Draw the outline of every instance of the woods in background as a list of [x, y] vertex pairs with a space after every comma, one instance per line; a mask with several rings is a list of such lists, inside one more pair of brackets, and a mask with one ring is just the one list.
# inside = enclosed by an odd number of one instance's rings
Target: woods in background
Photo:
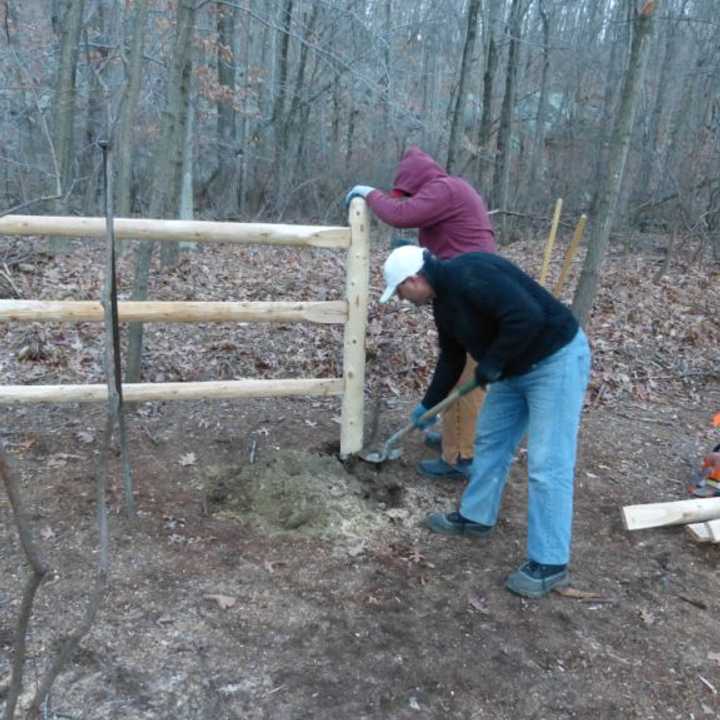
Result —
[[5, 71], [0, 78], [3, 171], [0, 199], [2, 211], [53, 194], [59, 179], [62, 197], [31, 212], [101, 215], [101, 156], [97, 144], [111, 122], [117, 149], [117, 215], [340, 222], [343, 190], [358, 181], [387, 187], [395, 163], [408, 143], [417, 143], [483, 192], [492, 208], [546, 216], [556, 197], [563, 197], [568, 213], [589, 212], [591, 223], [604, 198], [624, 84], [639, 15], [657, 5], [645, 60], [647, 68], [636, 89], [637, 107], [626, 134], [629, 150], [616, 210], [632, 224], [715, 234], [720, 220], [720, 60], [714, 0], [440, 0], [246, 0], [219, 2], [151, 0], [5, 0], [1, 6], [0, 56]]

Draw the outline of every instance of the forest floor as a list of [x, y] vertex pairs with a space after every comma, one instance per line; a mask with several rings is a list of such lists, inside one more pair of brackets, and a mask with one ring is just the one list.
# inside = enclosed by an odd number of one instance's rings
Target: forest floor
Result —
[[[720, 718], [720, 548], [695, 544], [681, 527], [627, 533], [619, 512], [625, 504], [686, 498], [688, 480], [703, 453], [720, 440], [709, 419], [720, 409], [719, 267], [698, 267], [681, 253], [660, 280], [653, 277], [663, 261], [662, 238], [644, 238], [635, 251], [617, 251], [608, 260], [589, 333], [595, 355], [582, 428], [577, 469], [572, 581], [576, 593], [526, 601], [504, 590], [504, 578], [525, 559], [527, 465], [522, 448], [513, 464], [498, 527], [484, 542], [433, 536], [418, 525], [427, 511], [455, 508], [463, 483], [425, 478], [415, 472], [417, 460], [431, 455], [417, 435], [406, 439], [402, 458], [379, 467], [337, 460], [340, 404], [336, 397], [147, 403], [126, 409], [139, 518], [133, 524], [124, 517], [116, 465], [111, 500], [111, 574], [108, 593], [96, 623], [55, 684], [46, 718], [85, 718], [297, 720], [453, 718], [459, 720]], [[93, 487], [104, 422], [103, 406], [75, 405], [3, 406], [0, 431], [18, 477], [36, 538], [53, 571], [40, 589], [30, 632], [25, 704], [60, 638], [79, 623], [92, 582], [97, 547]], [[147, 326], [144, 379], [149, 382], [250, 377], [339, 376], [341, 329], [299, 325], [206, 325]], [[154, 276], [151, 294], [156, 299], [239, 300], [342, 298], [342, 256], [325, 251], [310, 251], [207, 247], [185, 255], [178, 269]], [[433, 368], [435, 336], [428, 311], [396, 302], [378, 306], [383, 252], [374, 250], [368, 348], [367, 426], [378, 417], [377, 443], [405, 423]], [[96, 324], [0, 324], [0, 384], [103, 383], [101, 329]], [[50, 259], [39, 240], [8, 246], [6, 296], [33, 299], [97, 299], [102, 281], [102, 248], [78, 241], [69, 255]], [[0, 496], [0, 697], [9, 677], [15, 621], [27, 572], [5, 494]], [[542, 243], [517, 242], [502, 252], [534, 273], [542, 260]], [[120, 262], [120, 295], [128, 297], [129, 259]]]

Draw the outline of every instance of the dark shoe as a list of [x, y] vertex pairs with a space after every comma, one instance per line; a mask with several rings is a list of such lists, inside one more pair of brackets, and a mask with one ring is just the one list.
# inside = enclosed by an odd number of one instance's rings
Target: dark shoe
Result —
[[468, 459], [460, 459], [457, 464], [451, 465], [441, 458], [429, 460], [424, 460], [418, 463], [417, 469], [422, 474], [432, 477], [458, 477], [467, 476], [472, 461]]
[[450, 514], [438, 513], [431, 513], [427, 515], [422, 524], [427, 528], [434, 532], [449, 535], [464, 535], [477, 537], [487, 535], [492, 529], [492, 527], [469, 520], [464, 517], [458, 512], [448, 513]]
[[442, 436], [440, 432], [430, 431], [425, 433], [424, 444], [428, 447], [434, 449], [441, 450], [442, 446]]
[[544, 565], [530, 560], [509, 576], [506, 582], [507, 589], [516, 594], [530, 598], [539, 598], [549, 593], [555, 587], [566, 587], [570, 582], [569, 573], [566, 565]]

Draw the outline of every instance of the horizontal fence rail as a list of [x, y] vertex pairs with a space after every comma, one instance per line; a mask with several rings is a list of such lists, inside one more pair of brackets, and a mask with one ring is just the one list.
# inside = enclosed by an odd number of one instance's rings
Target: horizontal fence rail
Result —
[[[345, 299], [337, 301], [210, 302], [206, 301], [123, 301], [118, 303], [118, 320], [125, 322], [201, 323], [208, 322], [305, 322], [343, 325], [343, 378], [319, 378], [123, 384], [121, 393], [127, 402], [294, 396], [342, 396], [340, 454], [343, 458], [360, 450], [363, 442], [365, 359], [369, 280], [369, 220], [366, 202], [356, 197], [349, 207], [349, 227], [292, 225], [122, 218], [113, 220], [114, 238], [119, 239], [207, 242], [224, 242], [248, 245], [280, 245], [314, 248], [347, 249]], [[41, 321], [104, 322], [102, 303], [94, 301], [41, 301], [0, 299], [0, 321], [36, 322]], [[93, 218], [8, 215], [0, 218], [0, 235], [29, 236], [55, 236], [79, 238], [105, 238], [107, 233], [106, 218]], [[0, 385], [0, 405], [23, 403], [76, 403], [108, 401], [108, 387], [101, 385]]]
[[[277, 379], [271, 380], [249, 379], [233, 381], [122, 384], [123, 399], [127, 402], [210, 399], [225, 399], [299, 395], [322, 396], [343, 395], [345, 382], [339, 378], [324, 379]], [[42, 385], [0, 386], [0, 405], [30, 403], [98, 402], [107, 400], [108, 394], [107, 385]]]
[[[351, 244], [351, 231], [350, 227], [287, 225], [275, 224], [120, 218], [115, 218], [114, 227], [115, 239], [130, 239], [168, 241], [223, 242], [239, 244], [259, 244], [348, 249]], [[105, 218], [64, 217], [8, 215], [0, 218], [0, 234], [23, 236], [48, 236], [105, 238], [107, 229]]]
[[[173, 323], [232, 322], [244, 321], [269, 322], [308, 322], [320, 324], [344, 324], [348, 317], [347, 301], [287, 302], [256, 302], [146, 301], [138, 302], [118, 302], [118, 315], [121, 322], [135, 321]], [[0, 300], [0, 321], [33, 322], [40, 321], [102, 322], [104, 318], [102, 303], [91, 301], [56, 301]]]

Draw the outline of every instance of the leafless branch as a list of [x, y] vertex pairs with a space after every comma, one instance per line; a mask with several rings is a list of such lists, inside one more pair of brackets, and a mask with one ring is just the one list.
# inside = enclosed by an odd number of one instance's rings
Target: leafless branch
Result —
[[37, 590], [49, 571], [49, 567], [34, 542], [21, 497], [18, 485], [1, 440], [0, 441], [0, 473], [9, 499], [18, 536], [25, 556], [31, 568], [32, 572], [25, 585], [15, 630], [14, 657], [12, 672], [6, 703], [5, 720], [13, 720], [18, 699], [22, 690], [26, 656], [27, 631]]

